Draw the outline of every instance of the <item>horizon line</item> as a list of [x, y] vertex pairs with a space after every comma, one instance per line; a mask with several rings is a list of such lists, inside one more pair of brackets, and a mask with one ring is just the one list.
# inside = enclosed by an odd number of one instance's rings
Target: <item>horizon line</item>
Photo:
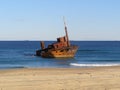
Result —
[[[1, 41], [57, 41], [55, 40], [0, 40]], [[72, 41], [120, 41], [120, 40], [69, 40]]]

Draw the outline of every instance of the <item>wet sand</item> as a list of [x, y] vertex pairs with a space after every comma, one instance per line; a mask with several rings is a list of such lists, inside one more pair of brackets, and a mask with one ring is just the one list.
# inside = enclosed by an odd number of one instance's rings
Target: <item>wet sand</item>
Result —
[[48, 69], [50, 68], [31, 69], [20, 69], [4, 70], [0, 70], [0, 90], [120, 90], [120, 67], [100, 67], [98, 68], [54, 68]]

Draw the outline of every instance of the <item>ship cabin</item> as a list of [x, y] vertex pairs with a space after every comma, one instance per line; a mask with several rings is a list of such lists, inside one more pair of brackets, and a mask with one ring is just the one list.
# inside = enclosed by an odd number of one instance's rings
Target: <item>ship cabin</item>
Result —
[[62, 37], [57, 38], [57, 42], [55, 43], [53, 43], [53, 47], [56, 49], [63, 48], [63, 47], [67, 47], [67, 43], [66, 36]]
[[57, 38], [57, 42], [53, 43], [54, 44], [48, 45], [48, 47], [46, 48], [51, 49], [59, 49], [65, 47], [67, 47], [67, 41], [66, 36], [61, 37]]

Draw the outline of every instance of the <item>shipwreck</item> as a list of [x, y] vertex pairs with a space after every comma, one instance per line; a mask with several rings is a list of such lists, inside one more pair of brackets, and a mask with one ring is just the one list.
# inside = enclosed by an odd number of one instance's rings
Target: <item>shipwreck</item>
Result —
[[65, 36], [57, 38], [57, 41], [56, 42], [51, 44], [46, 47], [45, 46], [44, 41], [42, 41], [40, 42], [41, 46], [41, 49], [37, 50], [36, 52], [36, 56], [40, 56], [46, 58], [69, 58], [74, 57], [76, 52], [77, 52], [78, 48], [78, 46], [76, 45], [71, 45], [70, 41], [69, 40], [67, 29], [67, 27], [65, 22], [64, 20], [65, 32]]

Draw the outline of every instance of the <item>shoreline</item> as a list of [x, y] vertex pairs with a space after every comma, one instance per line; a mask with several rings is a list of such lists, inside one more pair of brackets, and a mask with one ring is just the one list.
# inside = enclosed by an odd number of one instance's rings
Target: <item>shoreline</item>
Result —
[[100, 67], [82, 68], [24, 68], [14, 69], [0, 70], [0, 90], [97, 90], [119, 90], [120, 88], [120, 82], [119, 84], [120, 78], [120, 66], [111, 66], [107, 67]]
[[35, 70], [40, 69], [38, 70], [47, 69], [83, 69], [81, 70], [88, 69], [95, 69], [108, 68], [119, 68], [120, 66], [120, 65], [114, 65], [116, 66], [112, 65], [114, 66], [82, 66], [68, 67], [19, 67], [15, 68], [17, 67], [7, 68], [1, 68], [0, 71], [4, 71], [9, 70], [7, 71], [12, 70], [16, 70], [29, 69]]
[[60, 68], [72, 69], [73, 68], [77, 69], [81, 69], [82, 68], [83, 69], [84, 68], [88, 69], [86, 68], [102, 68], [102, 67], [106, 68], [109, 67], [107, 68], [112, 67], [120, 67], [120, 64], [114, 64], [116, 63], [111, 64], [113, 63], [109, 64], [81, 64], [71, 63], [71, 67], [70, 66], [68, 67], [26, 67], [22, 66], [8, 67], [2, 67], [1, 66], [0, 71], [3, 70], [10, 70], [14, 69], [12, 70], [17, 69], [47, 69], [52, 68], [50, 69], [54, 68], [52, 69], [57, 68], [59, 69]]

